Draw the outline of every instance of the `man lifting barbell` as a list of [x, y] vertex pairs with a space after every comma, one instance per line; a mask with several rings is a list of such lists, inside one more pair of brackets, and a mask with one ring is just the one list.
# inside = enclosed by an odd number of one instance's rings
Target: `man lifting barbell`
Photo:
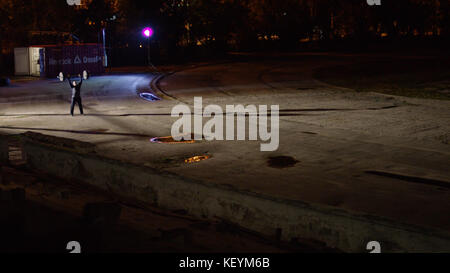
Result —
[[83, 81], [83, 76], [82, 78], [80, 74], [78, 75], [80, 78], [80, 82], [78, 83], [75, 81], [71, 81], [71, 78], [69, 74], [68, 79], [71, 89], [72, 87], [72, 96], [70, 112], [73, 117], [74, 108], [75, 104], [78, 104], [80, 111], [81, 115], [84, 115], [83, 110], [81, 95], [81, 88]]

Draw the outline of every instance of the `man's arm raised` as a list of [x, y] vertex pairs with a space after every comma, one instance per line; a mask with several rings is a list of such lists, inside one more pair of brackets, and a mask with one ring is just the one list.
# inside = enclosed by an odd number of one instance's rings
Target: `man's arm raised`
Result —
[[73, 86], [71, 81], [71, 77], [69, 74], [67, 77], [70, 87], [72, 88], [75, 86]]

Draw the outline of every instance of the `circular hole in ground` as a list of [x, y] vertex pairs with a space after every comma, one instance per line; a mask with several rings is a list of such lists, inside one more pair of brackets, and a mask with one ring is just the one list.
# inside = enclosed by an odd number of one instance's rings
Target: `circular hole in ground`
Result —
[[187, 143], [195, 143], [195, 140], [191, 139], [192, 140], [184, 140], [182, 137], [182, 139], [178, 141], [176, 140], [171, 136], [166, 136], [168, 137], [156, 137], [151, 139], [150, 141], [154, 143], [165, 143], [170, 144]]
[[207, 155], [198, 155], [200, 156], [195, 156], [185, 159], [185, 163], [190, 164], [200, 162], [211, 158], [211, 156]]
[[153, 102], [154, 101], [158, 101], [162, 99], [160, 98], [155, 95], [151, 93], [140, 93], [139, 95], [142, 99]]

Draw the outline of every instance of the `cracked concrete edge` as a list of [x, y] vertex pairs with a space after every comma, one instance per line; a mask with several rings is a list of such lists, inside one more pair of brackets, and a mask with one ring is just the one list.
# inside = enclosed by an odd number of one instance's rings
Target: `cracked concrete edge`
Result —
[[171, 173], [99, 156], [95, 154], [64, 150], [57, 147], [34, 142], [24, 137], [23, 141], [29, 167], [57, 177], [90, 184], [122, 196], [145, 202], [163, 209], [174, 210], [184, 210], [193, 216], [206, 219], [223, 219], [248, 229], [274, 238], [281, 233], [281, 239], [287, 241], [298, 239], [310, 239], [325, 243], [329, 247], [335, 248], [348, 252], [367, 252], [366, 246], [369, 241], [379, 241], [383, 252], [450, 252], [450, 234], [446, 231], [404, 224], [380, 217], [356, 213], [332, 207], [298, 201], [286, 200], [238, 190], [185, 178]]

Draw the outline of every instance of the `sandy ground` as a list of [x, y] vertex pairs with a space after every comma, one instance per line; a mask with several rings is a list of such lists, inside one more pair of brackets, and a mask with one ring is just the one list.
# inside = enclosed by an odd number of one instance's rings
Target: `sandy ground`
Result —
[[[365, 56], [339, 56], [319, 54], [264, 60], [252, 59], [206, 66], [192, 67], [161, 79], [158, 84], [163, 100], [156, 102], [143, 101], [136, 94], [136, 90], [147, 91], [152, 75], [138, 74], [114, 75], [91, 78], [84, 86], [86, 111], [87, 115], [72, 117], [68, 116], [67, 86], [51, 81], [16, 83], [14, 87], [0, 89], [0, 133], [16, 133], [31, 130], [95, 143], [100, 154], [170, 171], [186, 176], [239, 189], [287, 199], [319, 203], [390, 218], [402, 222], [450, 230], [450, 183], [449, 163], [450, 101], [409, 98], [372, 92], [358, 93], [350, 89], [332, 86], [313, 78], [314, 70], [326, 66], [349, 65]], [[176, 118], [170, 116], [171, 108], [180, 103], [192, 105], [194, 96], [203, 96], [203, 105], [214, 104], [222, 106], [233, 104], [280, 105], [280, 147], [275, 152], [260, 152], [260, 141], [198, 141], [192, 144], [168, 144], [150, 143], [150, 137], [169, 136], [171, 127]], [[284, 168], [274, 168], [268, 165], [269, 157], [288, 156], [298, 161], [295, 165]], [[185, 164], [184, 159], [198, 155], [210, 155], [210, 159], [192, 164]]]

